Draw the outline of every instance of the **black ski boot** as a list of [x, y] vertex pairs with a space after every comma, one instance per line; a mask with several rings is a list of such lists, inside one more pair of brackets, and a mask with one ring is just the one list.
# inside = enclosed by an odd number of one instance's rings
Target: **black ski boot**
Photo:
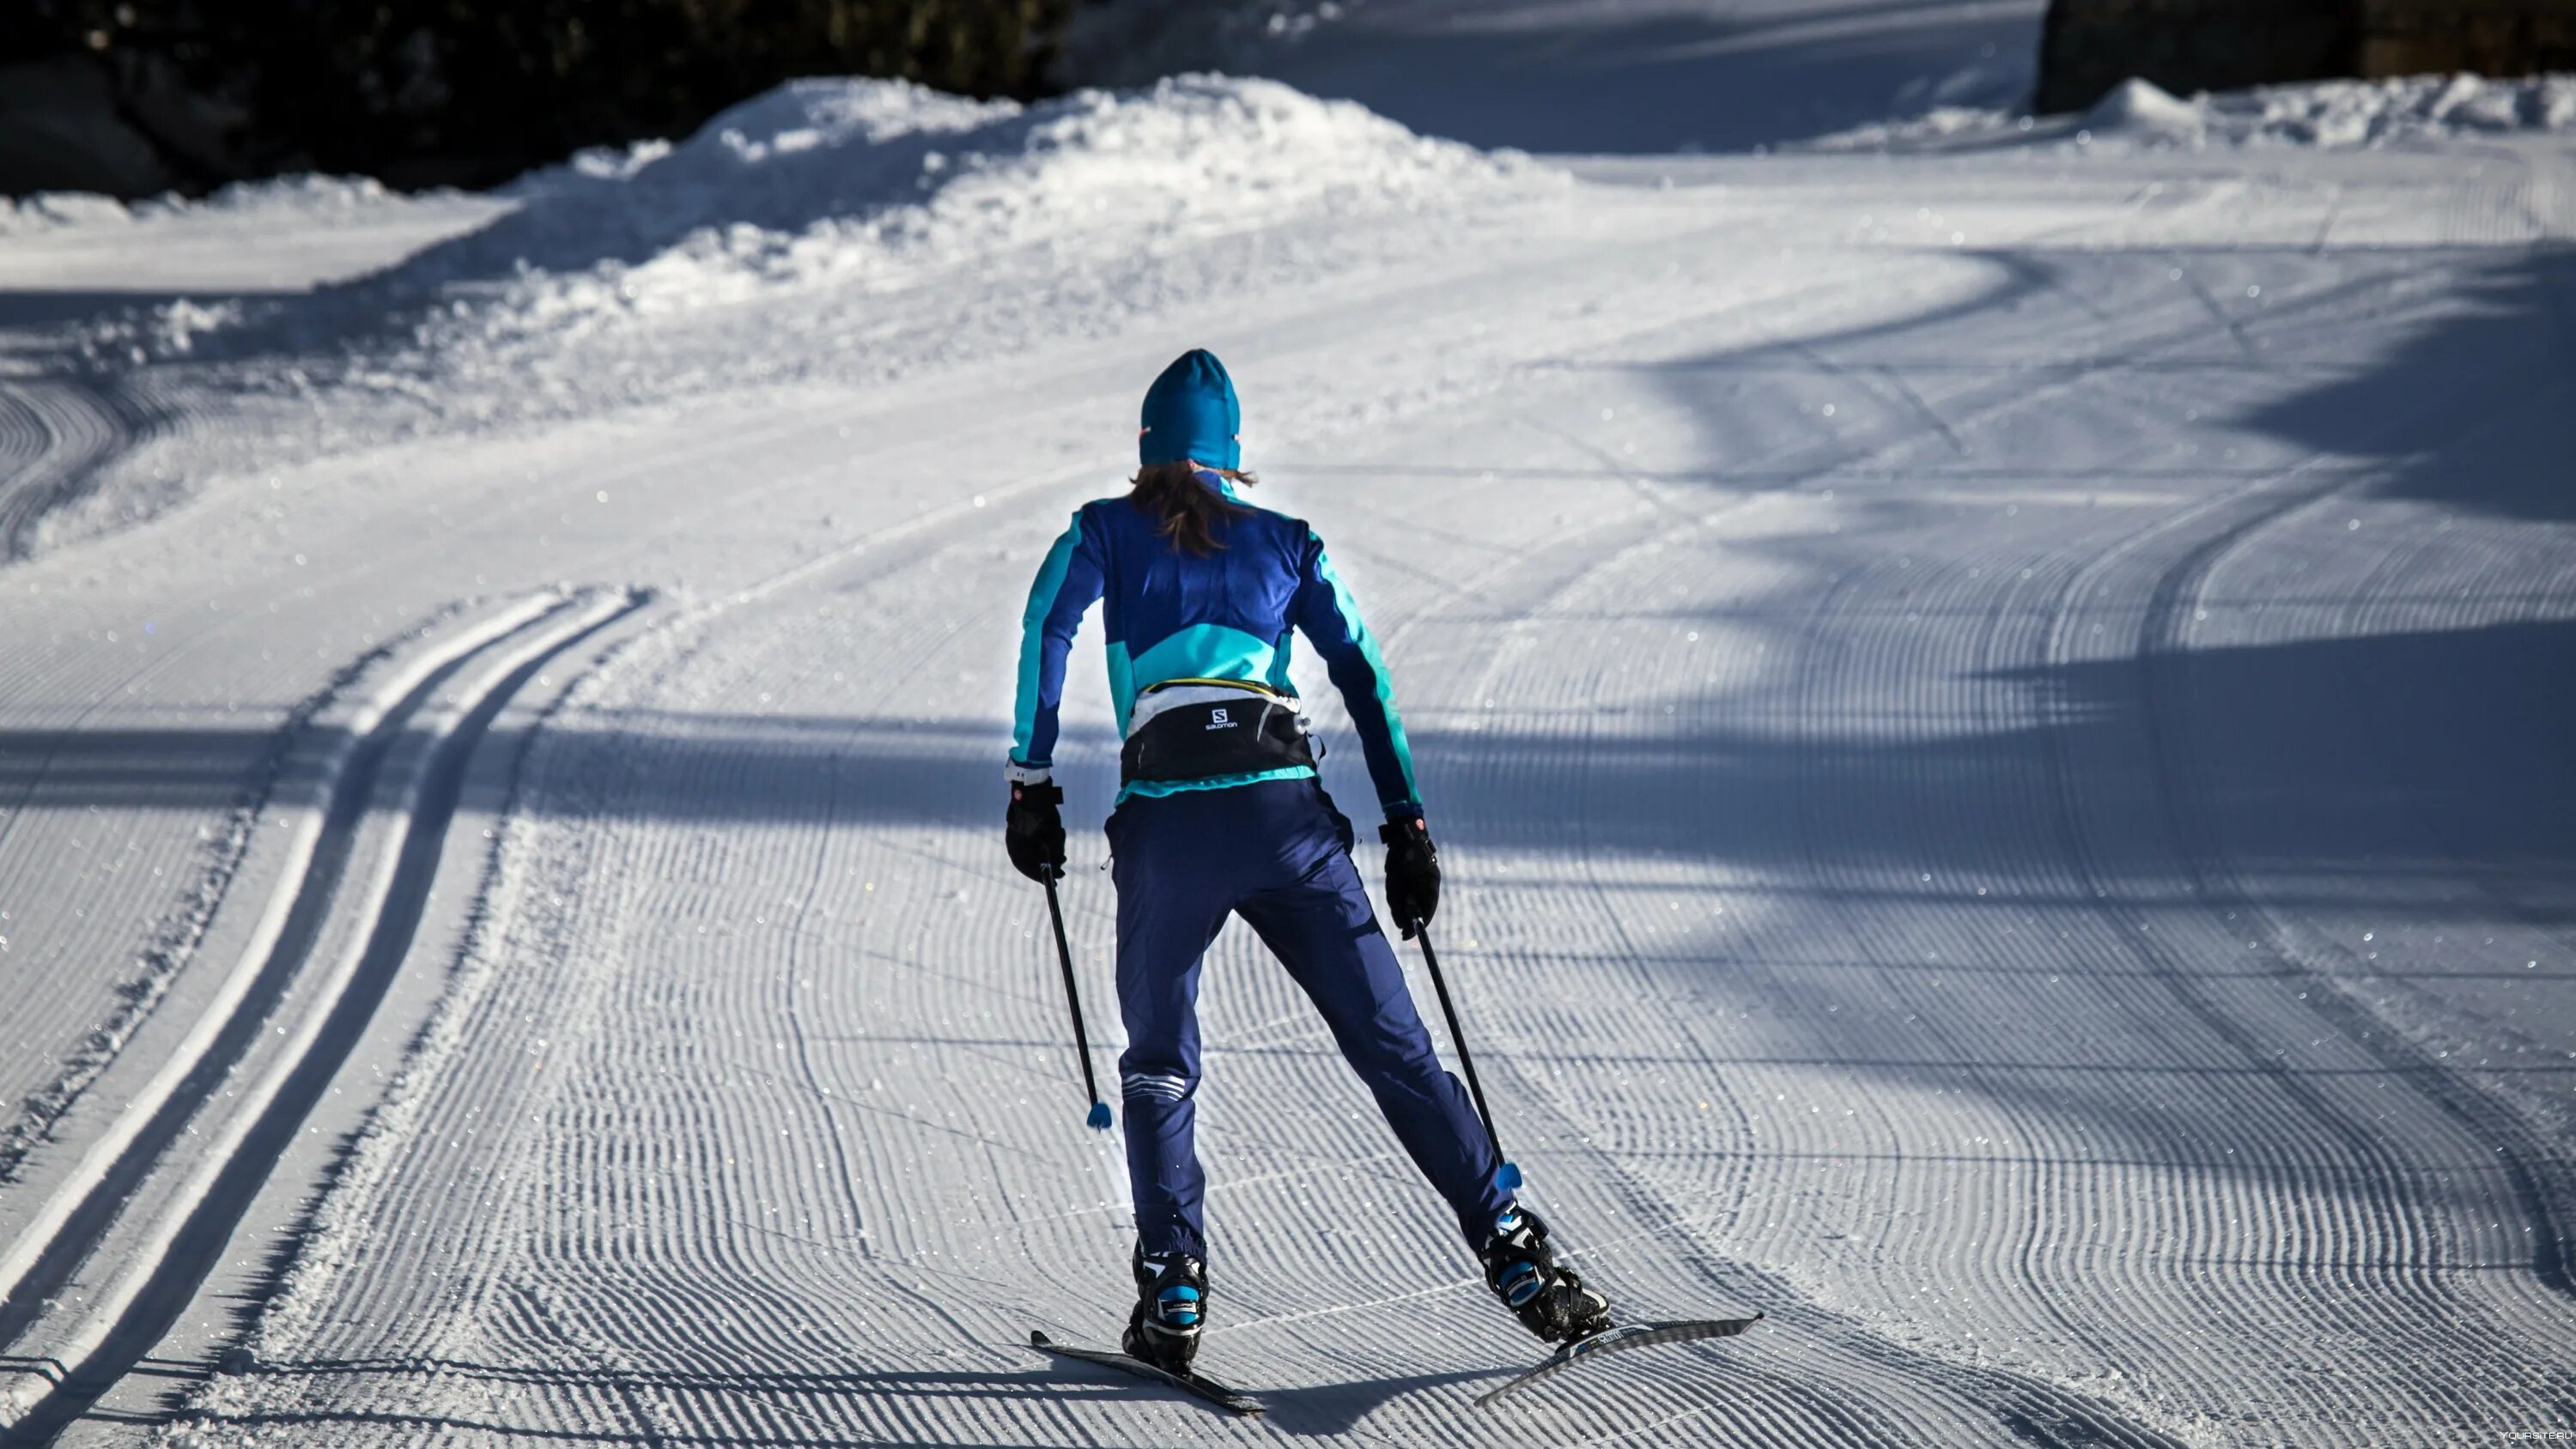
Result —
[[1548, 1228], [1535, 1214], [1514, 1203], [1497, 1218], [1492, 1236], [1481, 1251], [1490, 1288], [1533, 1334], [1547, 1342], [1564, 1343], [1599, 1332], [1611, 1326], [1610, 1308], [1605, 1295], [1584, 1285], [1577, 1274], [1556, 1262], [1548, 1243]]
[[1188, 1377], [1199, 1343], [1206, 1305], [1207, 1285], [1204, 1263], [1183, 1253], [1149, 1259], [1139, 1247], [1131, 1262], [1140, 1297], [1121, 1342], [1124, 1353], [1175, 1375]]

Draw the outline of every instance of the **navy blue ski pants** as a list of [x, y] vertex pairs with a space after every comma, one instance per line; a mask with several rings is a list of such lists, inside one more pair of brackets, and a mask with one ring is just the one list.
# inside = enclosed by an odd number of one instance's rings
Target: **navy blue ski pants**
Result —
[[1351, 829], [1315, 780], [1299, 779], [1129, 799], [1108, 821], [1118, 905], [1117, 987], [1129, 1046], [1120, 1059], [1128, 1159], [1140, 1245], [1148, 1256], [1183, 1251], [1205, 1260], [1204, 1174], [1194, 1151], [1195, 1093], [1202, 1077], [1196, 999], [1202, 956], [1231, 913], [1244, 918], [1318, 1007], [1339, 1046], [1419, 1169], [1455, 1210], [1469, 1243], [1479, 1247], [1510, 1198], [1495, 1185], [1496, 1161], [1461, 1082], [1441, 1066], [1350, 855]]

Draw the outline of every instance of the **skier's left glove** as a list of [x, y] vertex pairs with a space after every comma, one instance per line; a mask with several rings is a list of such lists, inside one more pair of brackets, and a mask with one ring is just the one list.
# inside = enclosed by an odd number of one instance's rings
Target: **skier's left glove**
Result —
[[1046, 883], [1063, 878], [1066, 855], [1066, 833], [1060, 818], [1061, 788], [1050, 781], [1012, 782], [1005, 828], [1006, 847], [1013, 866], [1030, 879]]
[[1380, 836], [1386, 847], [1386, 899], [1405, 939], [1411, 939], [1436, 915], [1441, 881], [1437, 853], [1423, 819], [1412, 818], [1389, 822], [1380, 828]]

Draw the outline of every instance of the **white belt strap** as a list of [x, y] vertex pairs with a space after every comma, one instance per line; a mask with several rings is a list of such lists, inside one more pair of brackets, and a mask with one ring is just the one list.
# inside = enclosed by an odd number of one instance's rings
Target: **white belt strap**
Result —
[[1302, 727], [1305, 721], [1301, 703], [1297, 698], [1254, 686], [1233, 687], [1221, 685], [1189, 684], [1156, 689], [1141, 696], [1133, 706], [1126, 733], [1132, 735], [1158, 714], [1180, 706], [1252, 699], [1281, 706], [1296, 714]]

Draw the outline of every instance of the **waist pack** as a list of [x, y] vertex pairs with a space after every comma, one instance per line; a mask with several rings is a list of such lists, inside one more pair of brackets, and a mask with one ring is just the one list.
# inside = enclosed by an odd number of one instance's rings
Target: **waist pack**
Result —
[[1122, 753], [1122, 783], [1180, 782], [1298, 767], [1314, 768], [1317, 758], [1296, 697], [1236, 682], [1175, 681], [1149, 689], [1139, 700]]

